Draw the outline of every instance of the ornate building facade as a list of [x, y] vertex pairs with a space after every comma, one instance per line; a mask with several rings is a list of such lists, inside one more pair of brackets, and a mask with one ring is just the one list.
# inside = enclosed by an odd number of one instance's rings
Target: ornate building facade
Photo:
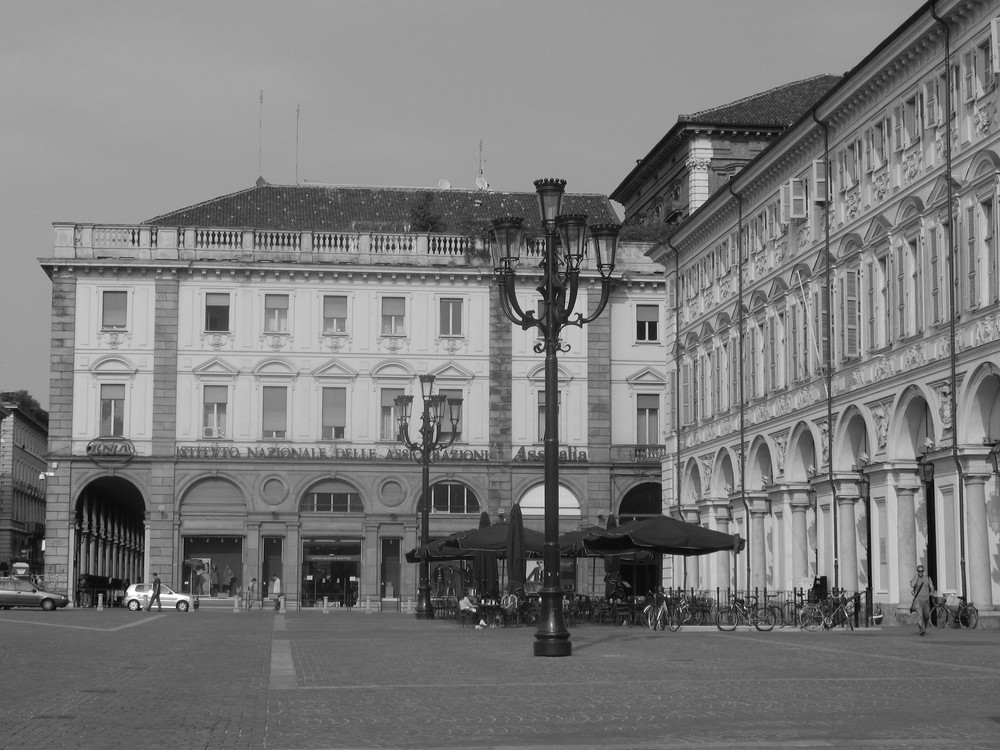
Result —
[[45, 487], [48, 471], [45, 458], [47, 450], [47, 427], [44, 410], [24, 408], [22, 404], [5, 399], [0, 407], [0, 481], [0, 575], [9, 575], [16, 571], [37, 576], [43, 573], [44, 560], [45, 520]]
[[[47, 579], [68, 583], [89, 576], [136, 580], [157, 571], [167, 584], [199, 591], [203, 571], [218, 571], [220, 588], [279, 576], [289, 601], [312, 606], [319, 598], [404, 602], [416, 593], [416, 568], [403, 562], [403, 553], [418, 544], [421, 467], [397, 440], [395, 397], [419, 392], [418, 376], [434, 374], [436, 391], [465, 400], [457, 441], [431, 464], [431, 538], [476, 526], [484, 510], [495, 520], [519, 502], [529, 525], [542, 526], [543, 359], [533, 351], [534, 335], [513, 327], [502, 313], [482, 237], [491, 218], [515, 213], [538, 224], [535, 193], [269, 185], [261, 179], [256, 187], [155, 218], [143, 225], [56, 224], [53, 254], [41, 263], [54, 284], [50, 453], [59, 466], [48, 486]], [[658, 512], [666, 384], [664, 274], [640, 245], [624, 246], [609, 310], [588, 328], [567, 331], [560, 375], [562, 529], [597, 523], [623, 503], [635, 512]], [[616, 219], [607, 197], [567, 194], [564, 211], [588, 214], [592, 223]], [[566, 580], [582, 592], [603, 583], [590, 562], [567, 563]], [[530, 240], [522, 285], [524, 305], [532, 305], [541, 245]], [[580, 305], [594, 304], [598, 272], [585, 264]], [[460, 590], [465, 570], [447, 569], [449, 587]]]
[[829, 586], [865, 592], [887, 607], [910, 604], [909, 581], [917, 564], [923, 562], [942, 591], [967, 595], [983, 610], [994, 610], [999, 595], [1000, 486], [994, 463], [1000, 431], [1000, 289], [997, 208], [1000, 144], [996, 126], [999, 3], [956, 0], [927, 3], [652, 251], [670, 275], [677, 298], [670, 306], [676, 356], [670, 366], [678, 417], [663, 467], [666, 506], [672, 512], [748, 538], [747, 550], [735, 566], [719, 558], [687, 571], [705, 588], [733, 585], [786, 590], [825, 575]]

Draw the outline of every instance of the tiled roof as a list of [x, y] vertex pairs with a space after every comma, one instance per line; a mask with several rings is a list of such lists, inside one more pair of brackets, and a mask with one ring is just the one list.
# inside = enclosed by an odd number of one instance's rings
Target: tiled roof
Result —
[[[423, 204], [427, 213], [443, 222], [441, 232], [463, 234], [487, 227], [492, 219], [507, 215], [523, 216], [527, 230], [539, 226], [536, 193], [512, 193], [488, 191], [422, 188], [289, 185], [270, 185], [261, 180], [256, 187], [216, 198], [153, 218], [143, 223], [162, 226], [265, 229], [295, 231], [412, 231], [415, 208]], [[567, 194], [563, 198], [562, 213], [586, 213], [590, 224], [619, 221], [608, 197], [595, 194]]]
[[734, 102], [691, 114], [682, 115], [677, 119], [682, 123], [743, 126], [762, 126], [785, 127], [794, 122], [834, 86], [841, 80], [842, 76], [828, 75], [819, 75], [812, 78], [786, 84], [745, 98]]

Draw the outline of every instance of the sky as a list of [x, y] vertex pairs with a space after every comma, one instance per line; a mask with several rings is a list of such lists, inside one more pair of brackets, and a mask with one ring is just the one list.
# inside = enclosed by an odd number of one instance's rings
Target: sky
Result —
[[530, 192], [537, 177], [563, 177], [570, 192], [610, 194], [680, 117], [814, 75], [846, 73], [922, 6], [918, 0], [329, 0], [106, 1], [0, 0], [0, 302], [0, 391], [27, 390], [47, 409], [49, 402], [50, 284], [37, 259], [52, 256], [54, 222], [130, 224], [252, 186], [260, 175], [273, 184], [307, 183], [434, 187], [446, 179], [453, 188], [473, 189], [481, 170], [493, 190]]

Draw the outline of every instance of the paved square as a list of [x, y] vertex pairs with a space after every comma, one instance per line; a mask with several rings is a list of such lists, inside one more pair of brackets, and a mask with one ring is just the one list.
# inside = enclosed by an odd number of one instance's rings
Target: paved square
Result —
[[532, 656], [533, 628], [465, 630], [452, 621], [417, 622], [411, 615], [334, 611], [281, 614], [203, 608], [195, 613], [134, 613], [120, 610], [0, 611], [0, 672], [4, 685], [0, 738], [1, 748], [262, 748], [282, 750], [333, 748], [793, 748], [908, 748], [915, 747], [1000, 748], [1000, 631], [935, 631], [920, 639], [913, 628], [811, 633], [783, 628], [764, 634], [743, 628], [727, 634], [709, 628], [657, 633], [639, 628], [577, 624], [572, 630], [573, 657], [552, 659]]

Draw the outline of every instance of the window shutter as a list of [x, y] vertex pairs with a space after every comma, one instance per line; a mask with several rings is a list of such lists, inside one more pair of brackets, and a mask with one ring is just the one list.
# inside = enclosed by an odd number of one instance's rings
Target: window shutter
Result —
[[780, 220], [782, 224], [788, 224], [791, 217], [791, 204], [792, 200], [791, 193], [791, 183], [786, 183], [781, 185], [779, 197], [780, 203]]
[[991, 30], [990, 45], [990, 52], [992, 59], [992, 66], [995, 70], [998, 59], [1000, 61], [1000, 16], [991, 20], [990, 25]]
[[967, 235], [968, 257], [968, 303], [970, 308], [978, 305], [977, 286], [977, 281], [976, 277], [978, 262], [976, 250], [975, 231], [975, 213], [976, 209], [974, 205], [967, 208]]
[[932, 322], [936, 324], [941, 321], [940, 278], [938, 240], [938, 227], [933, 227], [930, 232], [929, 238], [930, 246], [930, 291], [932, 306]]
[[808, 215], [807, 185], [805, 180], [799, 179], [794, 179], [790, 181], [791, 197], [791, 218], [796, 219], [806, 219]]
[[896, 106], [893, 111], [893, 147], [895, 151], [899, 151], [903, 149], [904, 145], [903, 132], [903, 110], [902, 106]]
[[686, 360], [681, 363], [681, 393], [682, 415], [682, 424], [687, 425], [691, 423], [691, 380], [690, 361]]
[[814, 160], [812, 163], [812, 189], [813, 199], [815, 203], [825, 204], [828, 199], [827, 166], [825, 160]]
[[844, 283], [844, 356], [850, 358], [858, 356], [858, 302], [857, 298], [858, 274], [857, 269], [849, 269], [845, 272]]
[[794, 301], [790, 307], [790, 315], [789, 322], [790, 326], [789, 337], [790, 374], [793, 381], [798, 381], [801, 377], [799, 343], [800, 339], [799, 328], [799, 306], [798, 301]]

